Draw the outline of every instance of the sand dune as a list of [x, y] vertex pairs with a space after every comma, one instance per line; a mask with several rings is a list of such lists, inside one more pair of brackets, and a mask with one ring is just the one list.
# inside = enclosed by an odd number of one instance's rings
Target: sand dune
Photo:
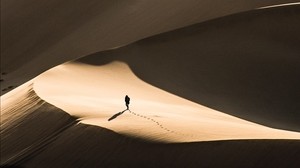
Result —
[[34, 153], [41, 149], [53, 140], [53, 136], [57, 136], [61, 132], [72, 124], [74, 124], [75, 119], [61, 110], [45, 102], [38, 97], [33, 90], [32, 85], [32, 81], [28, 82], [12, 92], [1, 97], [1, 165], [8, 164], [14, 164], [26, 158], [33, 153]]
[[[300, 147], [299, 105], [297, 91], [300, 85], [299, 46], [299, 6], [287, 6], [275, 8], [269, 8], [242, 13], [240, 12], [288, 1], [232, 1], [229, 7], [228, 2], [208, 1], [166, 1], [155, 4], [149, 1], [135, 1], [115, 3], [111, 1], [72, 1], [72, 5], [67, 8], [69, 1], [0, 1], [5, 10], [1, 10], [1, 21], [7, 23], [1, 31], [1, 71], [1, 94], [5, 93], [1, 98], [1, 167], [8, 167], [251, 167], [299, 167]], [[124, 97], [127, 93], [131, 97], [130, 110], [125, 110]], [[9, 91], [25, 81], [29, 81], [13, 91]], [[84, 56], [82, 59], [60, 64]], [[211, 10], [210, 6], [216, 6], [216, 10]], [[238, 14], [220, 18], [234, 13]], [[200, 23], [192, 26], [184, 27], [196, 23]], [[180, 27], [184, 28], [169, 32]], [[218, 19], [202, 22], [214, 18]]]
[[[296, 167], [300, 164], [298, 159], [300, 145], [299, 140], [247, 140], [225, 141], [196, 142], [190, 143], [157, 143], [119, 134], [110, 130], [98, 126], [94, 126], [83, 124], [76, 124], [76, 120], [61, 110], [39, 99], [32, 89], [32, 82], [27, 85], [20, 88], [18, 93], [13, 96], [14, 100], [20, 102], [22, 108], [33, 103], [39, 102], [39, 108], [25, 111], [25, 115], [11, 120], [5, 120], [4, 124], [8, 123], [10, 126], [1, 129], [1, 165], [8, 167], [80, 167], [187, 167], [292, 167]], [[0, 109], [7, 114], [17, 112], [10, 109]], [[1, 102], [5, 103], [8, 98], [8, 93], [4, 102], [1, 98]], [[19, 121], [17, 126], [12, 125]], [[31, 99], [24, 100], [26, 97]]]
[[55, 66], [71, 60], [76, 59], [97, 52], [129, 44], [135, 41], [154, 35], [208, 20], [232, 14], [255, 9], [261, 7], [285, 3], [296, 2], [293, 0], [249, 0], [245, 1], [235, 0], [226, 1], [214, 0], [187, 0], [183, 1], [177, 0], [153, 1], [107, 1], [91, 0], [87, 2], [83, 0], [50, 0], [1, 0], [1, 72], [6, 74], [1, 76], [1, 95], [24, 83], [32, 79], [41, 73]]
[[299, 31], [300, 5], [253, 11], [199, 24], [159, 35], [146, 39], [122, 48], [105, 52], [100, 52], [80, 60], [81, 62], [93, 65], [102, 65], [114, 60], [119, 60], [127, 63], [139, 78], [157, 87], [202, 105], [248, 120], [271, 127], [296, 131], [300, 131], [300, 126], [298, 118], [300, 118], [300, 106], [298, 102], [300, 98], [298, 92], [300, 84], [300, 61], [299, 57], [300, 49], [297, 44], [300, 44]]
[[[126, 64], [119, 62], [115, 62], [100, 67], [75, 63], [65, 64], [48, 71], [34, 80], [34, 88], [38, 95], [48, 102], [79, 118], [82, 123], [96, 125], [107, 128], [119, 133], [139, 137], [143, 139], [154, 141], [179, 142], [204, 141], [236, 139], [300, 139], [300, 133], [276, 130], [230, 116], [222, 112], [216, 111], [181, 98], [154, 87], [138, 79], [130, 70]], [[124, 104], [124, 95], [129, 94], [132, 100], [130, 111], [126, 111], [113, 121], [107, 121], [110, 117], [126, 108]]]

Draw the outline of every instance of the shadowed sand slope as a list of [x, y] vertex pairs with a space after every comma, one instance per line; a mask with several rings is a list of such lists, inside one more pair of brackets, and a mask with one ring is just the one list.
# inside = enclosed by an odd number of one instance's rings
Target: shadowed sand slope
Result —
[[101, 65], [114, 60], [121, 60], [127, 63], [139, 78], [157, 87], [192, 101], [244, 119], [272, 127], [296, 131], [300, 131], [299, 119], [300, 115], [299, 93], [300, 79], [300, 49], [298, 45], [300, 41], [299, 33], [300, 27], [300, 5], [253, 11], [210, 21], [152, 37], [119, 49], [98, 53], [84, 58], [79, 61], [94, 65]]
[[211, 167], [296, 167], [300, 165], [299, 156], [300, 141], [284, 140], [257, 140], [225, 141], [207, 142], [187, 143], [165, 144], [160, 144], [145, 142], [135, 139], [128, 138], [115, 133], [109, 130], [93, 126], [79, 124], [73, 126], [67, 130], [55, 141], [46, 149], [36, 157], [23, 165], [30, 167], [121, 167]]
[[124, 1], [102, 0], [63, 0], [1, 0], [1, 72], [7, 74], [1, 77], [2, 83], [1, 95], [8, 92], [13, 88], [27, 81], [32, 79], [41, 73], [57, 65], [77, 58], [108, 49], [126, 45], [138, 40], [154, 35], [208, 20], [239, 12], [251, 10], [256, 8], [284, 3], [294, 2], [294, 0], [229, 0], [225, 1], [219, 0], [175, 0], [153, 1], [130, 0]]
[[[1, 97], [1, 166], [40, 167], [213, 167], [300, 167], [300, 133], [275, 129], [270, 127], [299, 131], [299, 97], [296, 93], [300, 86], [299, 79], [300, 74], [299, 46], [299, 6], [286, 6], [242, 13], [203, 23], [159, 35], [113, 50], [94, 54], [77, 61], [64, 64], [56, 67]], [[74, 6], [65, 11], [65, 7], [68, 1], [17, 1], [5, 1], [5, 13], [1, 8], [1, 21], [6, 20], [5, 30], [1, 34], [1, 62], [1, 87], [5, 85], [6, 92], [51, 67], [65, 61], [109, 48], [127, 44], [142, 38], [209, 19], [262, 6], [262, 4], [239, 3], [230, 6], [220, 5], [227, 10], [199, 10], [215, 4], [207, 3], [195, 5], [197, 3], [173, 4], [167, 8], [168, 0], [157, 12], [156, 5], [146, 5], [152, 1], [129, 1], [133, 4], [114, 4], [109, 1], [72, 1]], [[125, 110], [124, 97], [127, 93], [131, 97], [130, 110]], [[208, 12], [207, 15], [197, 15], [189, 20], [197, 11]], [[182, 22], [172, 21], [172, 16], [181, 16]], [[75, 7], [83, 8], [81, 12], [73, 11]], [[133, 17], [129, 23], [121, 18]], [[71, 21], [62, 26], [65, 20]], [[107, 10], [97, 10], [102, 7]]]
[[30, 157], [41, 149], [42, 149], [66, 128], [75, 123], [75, 119], [61, 110], [45, 102], [38, 97], [32, 89], [32, 80], [17, 89], [2, 97], [1, 98], [1, 165], [11, 163], [15, 163], [26, 158]]
[[[294, 140], [249, 140], [227, 141], [198, 142], [188, 143], [156, 143], [118, 134], [110, 130], [96, 126], [81, 124], [74, 124], [74, 118], [55, 107], [38, 98], [32, 90], [30, 82], [29, 85], [19, 88], [17, 94], [12, 95], [12, 93], [5, 95], [5, 99], [0, 102], [6, 105], [0, 106], [5, 113], [1, 114], [1, 144], [1, 166], [14, 167], [37, 167], [50, 168], [55, 167], [60, 168], [71, 167], [75, 168], [84, 167], [288, 167], [295, 168], [300, 165], [299, 158], [300, 141]], [[19, 102], [21, 109], [11, 108], [11, 104], [8, 100], [15, 102]], [[7, 120], [7, 116], [11, 116], [22, 112], [23, 115]], [[34, 106], [24, 111], [28, 104], [35, 104]]]

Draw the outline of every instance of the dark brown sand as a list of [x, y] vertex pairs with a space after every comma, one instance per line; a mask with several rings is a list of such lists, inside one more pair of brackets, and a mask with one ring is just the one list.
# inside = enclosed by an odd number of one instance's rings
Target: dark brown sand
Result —
[[89, 64], [99, 65], [107, 63], [113, 60], [120, 60], [128, 63], [135, 74], [143, 80], [153, 85], [202, 105], [254, 122], [271, 127], [296, 131], [300, 131], [300, 125], [299, 121], [300, 115], [299, 93], [300, 79], [300, 49], [297, 44], [300, 44], [300, 38], [299, 34], [300, 26], [300, 5], [267, 9], [248, 12], [210, 21], [152, 37], [119, 49], [98, 53], [81, 59], [80, 61]]
[[[295, 44], [300, 44], [299, 31], [299, 6], [290, 6], [256, 11], [235, 15], [196, 25], [153, 37], [113, 51], [103, 52], [85, 58], [80, 62], [102, 64], [115, 60], [121, 60], [127, 62], [136, 74], [142, 79], [160, 88], [196, 102], [242, 118], [273, 127], [299, 131], [299, 95], [296, 94], [300, 84], [299, 80], [300, 72], [299, 47]], [[300, 140], [244, 140], [179, 143], [156, 143], [118, 134], [110, 130], [99, 127], [81, 124], [77, 124], [76, 119], [59, 109], [37, 97], [31, 86], [13, 96], [13, 100], [3, 108], [1, 99], [1, 167], [8, 167], [143, 167], [296, 167], [300, 167]], [[154, 32], [138, 33], [130, 27], [120, 34], [114, 34], [112, 41], [103, 46], [110, 33], [99, 30], [98, 38], [105, 41], [93, 40], [95, 28], [88, 37], [84, 37], [95, 21], [78, 29], [78, 25], [85, 25], [85, 19], [91, 17], [102, 3], [88, 3], [82, 7], [80, 3], [74, 3], [75, 7], [80, 7], [92, 12], [82, 16], [76, 23], [71, 20], [82, 15], [73, 11], [64, 13], [65, 4], [57, 1], [23, 1], [17, 5], [11, 0], [5, 6], [7, 17], [10, 13], [14, 21], [2, 16], [3, 12], [1, 3], [1, 19], [8, 23], [5, 31], [1, 30], [1, 35], [6, 34], [5, 45], [1, 36], [1, 88], [8, 89], [0, 93], [5, 93], [46, 70], [65, 61], [119, 45], [126, 44], [141, 38], [198, 22], [197, 19], [184, 23], [170, 22], [166, 29], [148, 26], [167, 21], [168, 17], [153, 24], [142, 24]], [[215, 14], [204, 19], [209, 19], [236, 12], [228, 9], [229, 13]], [[73, 23], [61, 27], [59, 23], [69, 19]], [[104, 20], [116, 21], [105, 17], [100, 22]], [[121, 9], [112, 4], [112, 9]], [[63, 15], [63, 20], [55, 20]], [[52, 36], [57, 30], [59, 35]], [[186, 15], [182, 18], [188, 18], [192, 15]], [[104, 34], [109, 34], [104, 38], [100, 38]], [[127, 40], [119, 42], [118, 38]], [[95, 9], [88, 10], [93, 5]], [[147, 20], [153, 20], [150, 15]], [[111, 30], [109, 25], [105, 30]], [[49, 12], [52, 8], [56, 12]], [[8, 11], [9, 7], [14, 10]]]
[[[300, 166], [300, 141], [294, 140], [245, 140], [223, 141], [200, 142], [186, 143], [156, 143], [143, 140], [118, 134], [110, 130], [100, 127], [81, 124], [76, 124], [76, 120], [61, 110], [39, 99], [35, 96], [33, 91], [29, 91], [30, 97], [36, 99], [26, 100], [29, 103], [39, 102], [39, 108], [27, 112], [25, 116], [21, 116], [16, 120], [7, 120], [12, 125], [1, 129], [1, 165], [4, 167], [40, 167], [47, 168], [54, 167], [58, 168], [70, 167], [74, 168], [79, 167], [296, 167]], [[19, 102], [25, 101], [19, 98]], [[11, 108], [8, 113], [13, 111]], [[26, 107], [25, 103], [22, 107]]]
[[129, 44], [135, 41], [161, 33], [208, 20], [261, 7], [283, 3], [294, 2], [293, 0], [249, 0], [245, 1], [235, 0], [226, 1], [214, 0], [186, 0], [142, 1], [132, 0], [122, 1], [100, 0], [63, 0], [1, 0], [1, 72], [7, 75], [1, 75], [1, 95], [8, 92], [13, 88], [22, 84], [32, 79], [43, 72], [53, 67], [72, 60], [97, 52]]
[[[63, 111], [45, 102], [38, 97], [30, 86], [29, 88], [21, 91], [13, 96], [14, 101], [10, 104], [1, 107], [1, 164], [12, 163], [12, 164], [27, 157], [28, 154], [34, 153], [39, 150], [44, 148], [48, 143], [52, 141], [64, 130], [74, 124], [76, 120], [69, 115]], [[4, 103], [5, 101], [0, 102]]]

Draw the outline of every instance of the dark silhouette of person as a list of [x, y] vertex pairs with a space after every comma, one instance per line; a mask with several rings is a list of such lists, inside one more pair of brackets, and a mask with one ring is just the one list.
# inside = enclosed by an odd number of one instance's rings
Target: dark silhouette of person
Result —
[[127, 109], [128, 111], [129, 109], [130, 97], [129, 99], [128, 95], [125, 96], [125, 101]]

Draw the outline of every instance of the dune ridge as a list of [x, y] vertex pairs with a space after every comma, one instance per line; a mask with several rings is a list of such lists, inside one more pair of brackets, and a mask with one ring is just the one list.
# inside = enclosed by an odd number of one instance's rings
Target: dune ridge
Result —
[[49, 104], [38, 97], [33, 89], [33, 81], [29, 81], [15, 90], [1, 98], [1, 165], [10, 164], [15, 164], [27, 158], [31, 157], [42, 149], [64, 130], [71, 125], [76, 123], [75, 119], [61, 110]]
[[[191, 0], [181, 8], [177, 2], [169, 5], [177, 8], [165, 12], [166, 6], [158, 4], [159, 8], [165, 15], [155, 11], [155, 5], [148, 5], [142, 1], [131, 1], [131, 6], [123, 2], [115, 5], [112, 1], [72, 1], [73, 5], [64, 12], [65, 7], [70, 1], [20, 1], [6, 0], [0, 3], [5, 5], [5, 11], [1, 10], [1, 21], [6, 23], [1, 43], [1, 72], [1, 110], [1, 154], [0, 167], [7, 167], [144, 167], [300, 167], [300, 135], [298, 94], [300, 70], [298, 33], [300, 29], [299, 18], [300, 5], [261, 9], [244, 13], [240, 12], [288, 1], [233, 1], [235, 5], [222, 6], [222, 10], [214, 10], [203, 15], [194, 15], [199, 10], [188, 10], [208, 7], [219, 1], [206, 1], [205, 5], [195, 5], [195, 1]], [[127, 93], [131, 97], [130, 110], [125, 110], [124, 97]], [[83, 56], [83, 58], [48, 69], [58, 64]], [[21, 16], [32, 18], [20, 23]], [[70, 18], [68, 25], [58, 23]], [[102, 13], [107, 22], [103, 22], [98, 12]], [[147, 28], [136, 32], [135, 26]], [[21, 86], [16, 86], [34, 77], [35, 78]], [[133, 16], [129, 22], [121, 18]], [[171, 17], [176, 13], [181, 21]], [[97, 10], [102, 5], [107, 11]], [[83, 10], [74, 11], [75, 7], [81, 7]], [[133, 23], [122, 28], [123, 23]], [[192, 26], [184, 27], [195, 23], [200, 23]], [[219, 18], [233, 13], [237, 14]]]
[[225, 1], [215, 0], [187, 0], [183, 1], [177, 0], [153, 1], [107, 1], [91, 0], [87, 2], [83, 0], [67, 0], [63, 1], [57, 0], [28, 0], [24, 1], [5, 0], [1, 0], [1, 71], [6, 74], [1, 83], [2, 87], [7, 89], [1, 89], [1, 95], [22, 84], [51, 68], [66, 62], [72, 60], [97, 52], [126, 45], [141, 39], [172, 30], [209, 20], [233, 14], [256, 9], [260, 7], [295, 2], [295, 0], [248, 0], [244, 1], [236, 0]]
[[[78, 117], [81, 123], [89, 124], [107, 128], [118, 133], [153, 141], [166, 142], [185, 142], [240, 139], [300, 139], [300, 133], [296, 132], [274, 129], [232, 116], [220, 111], [214, 110], [172, 94], [146, 83], [137, 77], [126, 63], [118, 61], [114, 61], [106, 65], [98, 66], [89, 65], [76, 62], [71, 62], [54, 68], [36, 78], [34, 88], [37, 94], [45, 100], [69, 113], [70, 115]], [[130, 111], [122, 111], [125, 107], [124, 96], [127, 94], [131, 96]], [[109, 122], [109, 118], [116, 115], [120, 115], [115, 119]]]
[[103, 65], [115, 60], [126, 62], [135, 74], [144, 81], [166, 91], [197, 103], [240, 118], [274, 128], [296, 131], [300, 132], [300, 125], [298, 119], [300, 115], [300, 106], [298, 102], [300, 98], [298, 92], [300, 84], [300, 70], [299, 47], [296, 45], [300, 43], [299, 33], [300, 27], [299, 21], [300, 17], [300, 5], [296, 5], [253, 11], [225, 17], [151, 37], [118, 49], [96, 53], [78, 60], [80, 62], [97, 66]]
[[[300, 163], [298, 159], [299, 156], [300, 140], [245, 140], [223, 141], [200, 142], [184, 143], [160, 143], [148, 141], [134, 137], [126, 136], [101, 127], [83, 124], [72, 124], [50, 141], [37, 150], [27, 151], [21, 155], [12, 159], [7, 159], [13, 157], [22, 150], [26, 148], [26, 145], [20, 148], [20, 144], [26, 144], [25, 139], [30, 145], [50, 135], [58, 129], [70, 123], [74, 122], [74, 118], [64, 112], [60, 109], [45, 102], [40, 103], [41, 107], [35, 110], [27, 111], [27, 120], [21, 116], [17, 119], [22, 121], [21, 125], [17, 127], [10, 127], [10, 132], [1, 129], [1, 157], [1, 167], [39, 167], [48, 168], [55, 167], [59, 168], [68, 167], [129, 167], [187, 167], [282, 167], [298, 167]], [[17, 95], [23, 99], [18, 99], [20, 103], [25, 99], [31, 97], [29, 100], [41, 101], [33, 92], [31, 84], [26, 87], [16, 89], [26, 94]], [[5, 114], [11, 113], [13, 109], [1, 106], [6, 109]], [[3, 139], [4, 134], [9, 135], [9, 138]], [[31, 133], [27, 132], [26, 129], [32, 129]], [[6, 103], [2, 99], [2, 103]], [[47, 118], [47, 122], [43, 118]]]

